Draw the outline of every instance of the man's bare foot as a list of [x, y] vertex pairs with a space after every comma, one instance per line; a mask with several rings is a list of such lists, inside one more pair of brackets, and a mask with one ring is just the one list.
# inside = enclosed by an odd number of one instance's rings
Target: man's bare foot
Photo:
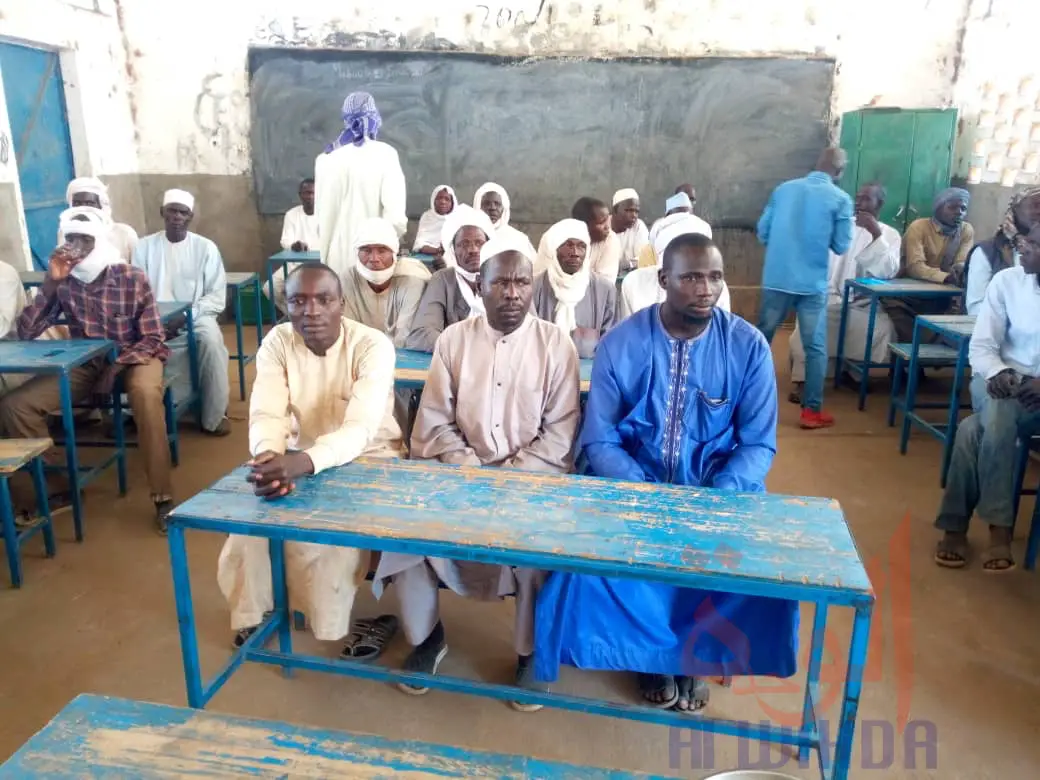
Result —
[[935, 563], [940, 566], [948, 568], [963, 568], [967, 562], [967, 553], [968, 547], [966, 533], [946, 531], [938, 542], [934, 556]]
[[990, 525], [990, 545], [986, 552], [982, 565], [985, 572], [1002, 573], [1013, 570], [1016, 566], [1010, 547], [1011, 537], [1011, 528], [996, 526]]

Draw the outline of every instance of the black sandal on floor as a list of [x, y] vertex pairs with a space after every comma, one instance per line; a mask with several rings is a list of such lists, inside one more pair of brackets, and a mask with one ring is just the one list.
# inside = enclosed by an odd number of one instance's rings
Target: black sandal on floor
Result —
[[[536, 680], [534, 672], [534, 654], [526, 656], [519, 656], [514, 679], [514, 686], [528, 691], [546, 693], [550, 692], [550, 684]], [[542, 709], [544, 705], [511, 701], [510, 706], [514, 709], [521, 712], [534, 712]]]
[[670, 675], [666, 675], [639, 673], [638, 678], [639, 691], [646, 705], [660, 709], [668, 709], [674, 706], [679, 699], [679, 693], [675, 678]]
[[706, 707], [710, 697], [710, 690], [706, 682], [698, 678], [689, 676], [680, 676], [676, 678], [678, 697], [674, 709], [685, 714], [697, 714]]
[[346, 639], [346, 643], [340, 655], [342, 659], [363, 662], [374, 661], [379, 657], [396, 634], [398, 629], [398, 618], [393, 615], [387, 614], [374, 618], [362, 618], [354, 621], [351, 632]]

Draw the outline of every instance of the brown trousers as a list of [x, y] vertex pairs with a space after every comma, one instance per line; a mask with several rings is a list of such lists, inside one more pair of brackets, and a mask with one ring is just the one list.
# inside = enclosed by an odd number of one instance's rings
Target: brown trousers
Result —
[[[122, 376], [138, 432], [138, 440], [153, 499], [168, 499], [172, 497], [171, 468], [163, 403], [163, 362], [152, 358], [148, 363], [128, 366]], [[61, 413], [60, 387], [58, 377], [35, 377], [0, 399], [0, 427], [7, 436], [15, 438], [48, 438], [47, 416]], [[105, 359], [98, 359], [69, 371], [72, 404], [79, 403], [90, 397], [99, 377], [106, 367]], [[43, 457], [50, 465], [64, 465], [64, 460], [52, 449]], [[16, 490], [16, 501], [22, 504], [21, 490]], [[23, 506], [34, 506], [31, 498]]]

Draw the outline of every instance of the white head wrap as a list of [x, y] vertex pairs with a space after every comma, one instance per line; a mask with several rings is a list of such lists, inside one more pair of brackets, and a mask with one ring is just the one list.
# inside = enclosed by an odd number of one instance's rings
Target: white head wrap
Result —
[[490, 192], [494, 192], [499, 195], [502, 203], [502, 215], [493, 225], [494, 229], [497, 230], [509, 224], [511, 213], [511, 204], [509, 196], [505, 189], [499, 185], [493, 182], [487, 182], [477, 189], [474, 197], [473, 208], [481, 211], [481, 202], [484, 195]]
[[615, 192], [612, 201], [612, 206], [616, 206], [620, 203], [627, 200], [639, 200], [638, 192], [632, 188], [624, 188]]
[[[360, 276], [368, 281], [378, 285], [389, 281], [394, 275], [397, 265], [397, 256], [400, 247], [399, 240], [396, 230], [387, 220], [380, 218], [369, 218], [362, 221], [355, 237], [355, 251], [358, 257], [356, 268]], [[391, 250], [395, 256], [391, 265], [382, 270], [376, 271], [368, 268], [360, 260], [360, 249], [366, 246], [384, 246]]]
[[712, 235], [711, 229], [705, 221], [691, 214], [683, 213], [664, 218], [660, 221], [673, 220], [666, 224], [662, 224], [656, 237], [651, 236], [654, 251], [658, 267], [663, 264], [664, 251], [673, 240], [681, 235], [694, 234], [703, 235], [710, 239]]
[[[544, 264], [548, 282], [557, 300], [554, 315], [554, 322], [568, 335], [577, 327], [576, 318], [576, 305], [585, 297], [590, 281], [590, 273], [588, 251], [591, 243], [586, 223], [575, 219], [565, 219], [551, 226], [546, 233], [542, 248], [546, 256], [539, 259], [539, 264]], [[582, 241], [586, 247], [586, 254], [581, 269], [573, 274], [565, 273], [557, 257], [557, 249], [570, 239]]]
[[489, 217], [482, 211], [460, 203], [446, 219], [441, 234], [441, 244], [444, 250], [444, 261], [447, 268], [456, 268], [456, 271], [471, 277], [470, 281], [475, 280], [475, 275], [460, 268], [455, 253], [453, 244], [456, 234], [464, 227], [470, 226], [480, 228], [490, 240], [494, 235], [495, 230]]
[[[445, 185], [440, 185], [432, 191], [430, 201], [430, 209], [421, 215], [414, 242], [413, 247], [416, 252], [425, 246], [441, 246], [441, 233], [446, 220], [458, 205], [457, 197], [452, 187]], [[442, 191], [447, 191], [452, 201], [452, 209], [445, 215], [437, 214], [435, 205], [436, 197]]]
[[[95, 241], [94, 249], [71, 269], [71, 276], [84, 283], [92, 282], [109, 266], [123, 262], [117, 248], [110, 242], [109, 235], [111, 228], [111, 223], [104, 214], [97, 209], [86, 207], [75, 207], [62, 212], [59, 218], [59, 230], [66, 239], [70, 235], [90, 235]], [[76, 217], [85, 217], [85, 219], [76, 219]]]
[[680, 192], [666, 199], [666, 212], [681, 208], [692, 209], [692, 204], [687, 194], [683, 192]]
[[194, 197], [186, 191], [178, 189], [171, 189], [164, 193], [162, 204], [164, 206], [173, 203], [185, 206], [191, 211], [194, 211], [194, 205], [195, 201]]
[[[505, 252], [516, 251], [526, 258], [533, 264], [535, 259], [533, 249], [527, 239], [517, 232], [511, 232], [500, 235], [493, 235], [490, 239], [481, 249], [480, 255], [481, 267], [488, 259]], [[460, 278], [459, 287], [470, 308], [469, 318], [487, 313], [482, 300], [479, 296], [474, 296], [469, 287]]]
[[68, 184], [66, 192], [66, 200], [69, 206], [72, 207], [74, 195], [78, 193], [88, 193], [97, 195], [100, 203], [100, 209], [110, 216], [111, 214], [111, 205], [107, 188], [101, 180], [95, 177], [80, 177], [73, 180]]

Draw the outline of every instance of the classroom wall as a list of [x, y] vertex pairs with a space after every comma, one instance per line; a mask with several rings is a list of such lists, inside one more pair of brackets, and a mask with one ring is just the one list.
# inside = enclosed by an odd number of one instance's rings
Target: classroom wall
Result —
[[[175, 185], [192, 190], [198, 198], [196, 229], [218, 240], [230, 269], [256, 268], [277, 239], [279, 220], [261, 220], [254, 206], [248, 135], [250, 125], [246, 60], [249, 46], [392, 48], [540, 55], [827, 56], [838, 60], [831, 110], [836, 122], [845, 111], [868, 105], [915, 107], [957, 106], [964, 114], [962, 141], [972, 150], [982, 105], [1002, 93], [985, 84], [1021, 80], [1031, 67], [1026, 36], [1039, 12], [1020, 0], [875, 0], [871, 4], [826, 0], [536, 0], [443, 0], [433, 3], [410, 0], [378, 4], [346, 4], [332, 0], [254, 0], [251, 4], [189, 0], [165, 7], [146, 0], [3, 0], [0, 4], [0, 34], [67, 48], [75, 63], [75, 86], [80, 97], [82, 133], [74, 129], [77, 169], [98, 174], [112, 185], [117, 214], [143, 232], [159, 228], [158, 206], [162, 190]], [[744, 270], [738, 285], [755, 286], [761, 260], [753, 242], [735, 238], [731, 243], [742, 254], [734, 264]], [[957, 172], [967, 178], [972, 157], [958, 144]], [[646, 204], [652, 218], [658, 204]], [[696, 171], [680, 176], [696, 181]]]

